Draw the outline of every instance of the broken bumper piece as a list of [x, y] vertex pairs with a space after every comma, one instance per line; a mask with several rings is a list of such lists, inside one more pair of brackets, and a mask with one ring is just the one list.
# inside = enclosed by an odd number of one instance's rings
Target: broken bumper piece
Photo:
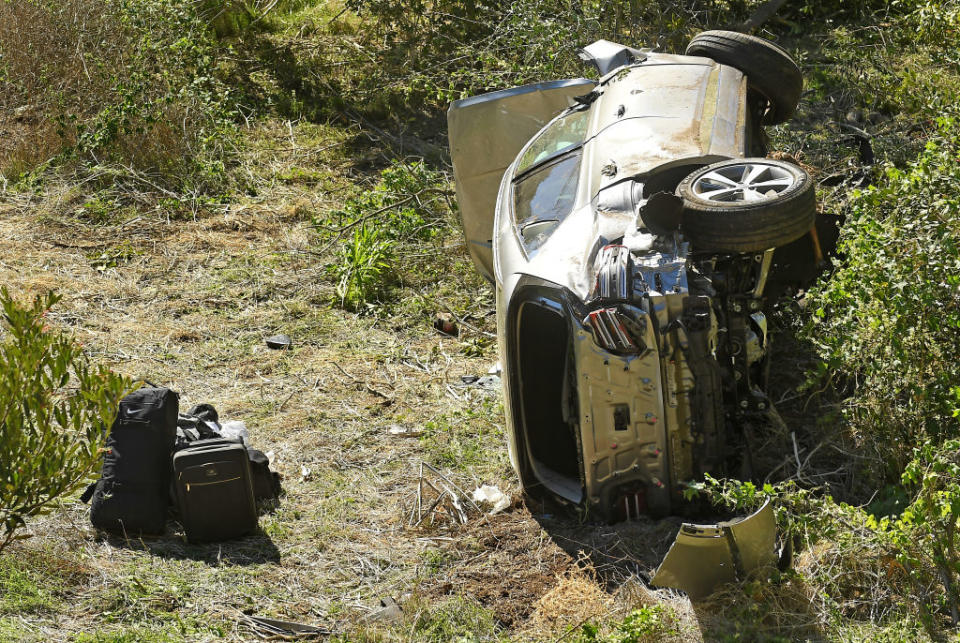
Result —
[[676, 539], [651, 581], [654, 586], [667, 587], [683, 590], [694, 601], [706, 598], [721, 584], [738, 580], [743, 580], [762, 568], [776, 565], [775, 543], [776, 525], [772, 507], [769, 500], [758, 510], [749, 516], [711, 525], [682, 524]]

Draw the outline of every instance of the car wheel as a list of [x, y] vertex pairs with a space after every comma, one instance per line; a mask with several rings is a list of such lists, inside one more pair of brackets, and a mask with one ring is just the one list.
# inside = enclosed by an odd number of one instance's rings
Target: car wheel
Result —
[[799, 238], [813, 227], [816, 212], [814, 183], [805, 170], [785, 162], [760, 158], [747, 158], [723, 161], [704, 167], [688, 175], [679, 185], [676, 192], [683, 200], [682, 231], [695, 250], [739, 252], [753, 252], [784, 245]]
[[718, 62], [738, 69], [747, 76], [749, 85], [767, 99], [770, 105], [762, 121], [766, 124], [775, 124], [785, 122], [794, 114], [802, 91], [802, 75], [800, 69], [787, 52], [770, 41], [746, 34], [729, 31], [714, 30], [703, 32], [694, 37], [686, 48], [686, 55], [708, 57]]

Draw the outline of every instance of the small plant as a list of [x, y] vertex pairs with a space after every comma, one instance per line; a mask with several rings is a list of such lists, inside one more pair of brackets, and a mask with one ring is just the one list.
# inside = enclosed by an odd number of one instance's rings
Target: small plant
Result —
[[354, 311], [367, 304], [375, 297], [382, 294], [395, 271], [392, 263], [398, 247], [404, 244], [409, 246], [433, 239], [448, 221], [449, 208], [447, 178], [443, 173], [428, 169], [422, 161], [411, 163], [397, 161], [381, 172], [380, 180], [373, 188], [347, 200], [341, 209], [334, 211], [323, 219], [315, 218], [312, 225], [320, 231], [334, 234], [335, 240], [350, 232], [346, 242], [341, 246], [339, 260], [333, 268], [337, 278], [337, 295], [342, 306]]
[[361, 225], [356, 227], [350, 241], [342, 247], [340, 261], [337, 267], [338, 283], [336, 292], [343, 306], [355, 310], [368, 303], [375, 294], [383, 289], [387, 278], [394, 245], [392, 240], [382, 238], [379, 229], [373, 226]]
[[87, 255], [90, 265], [96, 270], [101, 273], [129, 262], [138, 252], [129, 241], [126, 240], [114, 246], [99, 253], [91, 253]]
[[592, 623], [585, 623], [581, 626], [578, 642], [583, 643], [601, 642], [606, 643], [639, 643], [643, 641], [659, 641], [670, 635], [676, 635], [678, 631], [673, 623], [673, 612], [661, 605], [654, 605], [641, 607], [633, 610], [620, 622], [613, 625], [612, 631], [605, 635], [601, 634], [600, 628]]
[[1, 288], [0, 299], [5, 326], [0, 333], [0, 432], [0, 552], [17, 537], [16, 532], [30, 517], [45, 512], [54, 500], [76, 489], [90, 473], [98, 460], [98, 452], [121, 397], [130, 387], [129, 381], [104, 367], [92, 365], [79, 346], [67, 335], [49, 328], [43, 318], [60, 297], [52, 293], [36, 297], [31, 306], [21, 306], [13, 300], [6, 288]]

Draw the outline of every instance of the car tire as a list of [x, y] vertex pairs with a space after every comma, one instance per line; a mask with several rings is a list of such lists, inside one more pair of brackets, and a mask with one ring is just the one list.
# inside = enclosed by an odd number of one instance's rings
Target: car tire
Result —
[[747, 76], [749, 86], [757, 91], [767, 99], [769, 107], [763, 119], [763, 124], [775, 124], [787, 121], [794, 114], [802, 92], [802, 71], [785, 50], [771, 42], [755, 36], [730, 31], [714, 30], [700, 33], [691, 40], [686, 49], [686, 55], [708, 57], [720, 63], [736, 68]]
[[784, 245], [798, 239], [812, 228], [816, 215], [815, 184], [807, 172], [794, 164], [763, 158], [744, 158], [724, 161], [706, 166], [691, 173], [677, 186], [676, 194], [684, 200], [681, 229], [696, 251], [754, 252]]

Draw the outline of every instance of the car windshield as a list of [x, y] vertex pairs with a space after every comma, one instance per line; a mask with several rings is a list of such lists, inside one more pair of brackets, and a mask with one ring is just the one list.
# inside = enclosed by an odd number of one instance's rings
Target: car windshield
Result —
[[557, 156], [582, 144], [586, 131], [589, 113], [589, 109], [583, 108], [565, 115], [554, 121], [536, 137], [523, 153], [518, 162], [515, 173], [518, 177], [528, 170], [549, 159]]

